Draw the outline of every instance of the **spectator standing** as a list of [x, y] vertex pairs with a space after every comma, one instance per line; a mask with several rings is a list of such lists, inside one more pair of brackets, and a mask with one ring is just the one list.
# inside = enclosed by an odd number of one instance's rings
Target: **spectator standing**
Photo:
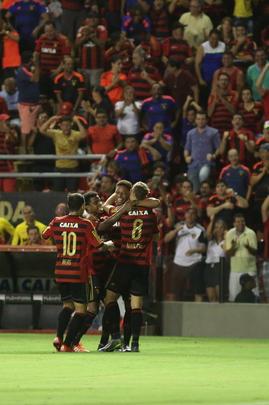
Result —
[[193, 191], [193, 186], [190, 180], [186, 178], [182, 178], [180, 190], [177, 190], [175, 195], [173, 196], [171, 209], [169, 221], [169, 225], [172, 227], [175, 223], [179, 222], [184, 221], [184, 217], [187, 210], [190, 208], [198, 209], [198, 205], [199, 201], [197, 197]]
[[107, 115], [105, 111], [99, 110], [96, 115], [96, 125], [89, 127], [88, 132], [88, 139], [89, 143], [88, 148], [88, 153], [99, 154], [105, 154], [111, 157], [115, 155], [117, 148], [121, 146], [121, 138], [116, 126], [108, 123], [108, 119]]
[[123, 101], [118, 101], [115, 105], [115, 113], [117, 121], [117, 126], [119, 133], [123, 136], [129, 135], [133, 135], [138, 138], [140, 135], [140, 127], [139, 118], [141, 107], [141, 102], [135, 100], [134, 95], [134, 89], [130, 86], [125, 86], [123, 96]]
[[66, 56], [63, 63], [63, 71], [57, 75], [54, 79], [54, 91], [57, 97], [58, 107], [59, 111], [63, 102], [67, 101], [72, 103], [74, 107], [74, 113], [78, 109], [82, 101], [85, 89], [84, 79], [82, 75], [74, 70], [74, 64], [72, 58], [68, 56]]
[[208, 102], [208, 115], [210, 119], [211, 126], [218, 129], [222, 135], [223, 131], [231, 128], [232, 126], [231, 122], [233, 114], [235, 114], [238, 102], [238, 96], [237, 92], [229, 89], [229, 85], [230, 79], [227, 73], [221, 73], [218, 79], [216, 88], [211, 93]]
[[252, 131], [255, 136], [260, 132], [261, 125], [261, 121], [263, 116], [263, 109], [262, 104], [258, 101], [254, 101], [252, 95], [250, 88], [243, 88], [241, 95], [241, 102], [238, 108], [238, 112], [242, 115], [245, 127]]
[[201, 302], [204, 290], [203, 269], [203, 255], [206, 250], [206, 241], [204, 232], [204, 228], [197, 224], [197, 213], [195, 209], [188, 209], [185, 213], [185, 221], [182, 223], [177, 223], [174, 229], [166, 234], [163, 242], [168, 243], [174, 239], [176, 239], [176, 244], [175, 253], [173, 261], [172, 292], [173, 300], [183, 301], [187, 294], [187, 283], [189, 282], [196, 302]]
[[265, 120], [269, 120], [269, 84], [265, 81], [267, 73], [268, 75], [269, 69], [269, 62], [268, 62], [263, 69], [258, 77], [256, 84], [257, 89], [262, 98], [263, 109], [264, 111], [264, 116]]
[[254, 2], [247, 0], [234, 0], [234, 8], [233, 12], [235, 27], [239, 24], [243, 24], [250, 35], [253, 33], [253, 4]]
[[211, 91], [214, 92], [217, 86], [217, 84], [219, 77], [222, 73], [224, 73], [228, 74], [229, 78], [229, 85], [231, 90], [236, 91], [240, 93], [244, 85], [244, 75], [242, 71], [242, 70], [235, 66], [234, 65], [234, 60], [233, 55], [231, 52], [227, 51], [223, 53], [222, 60], [222, 67], [216, 70], [213, 76], [212, 86], [211, 87]]
[[132, 57], [133, 65], [128, 74], [127, 80], [129, 84], [134, 88], [135, 94], [135, 98], [138, 100], [143, 100], [148, 97], [149, 94], [153, 85], [161, 80], [161, 77], [157, 69], [151, 65], [146, 64], [145, 55], [145, 51], [141, 48], [136, 48], [133, 53]]
[[238, 151], [235, 149], [230, 149], [227, 154], [228, 160], [230, 163], [224, 167], [221, 171], [220, 176], [220, 180], [222, 180], [226, 183], [228, 187], [233, 189], [238, 195], [245, 198], [249, 200], [251, 192], [250, 181], [250, 172], [247, 166], [240, 164], [239, 155]]
[[55, 74], [65, 55], [70, 55], [71, 50], [70, 45], [67, 38], [62, 35], [56, 32], [56, 28], [53, 22], [47, 22], [44, 27], [44, 34], [42, 34], [36, 42], [35, 52], [38, 57], [39, 64], [40, 70], [40, 79], [39, 81], [40, 91], [42, 95], [44, 94], [51, 98], [53, 97], [53, 86], [52, 75]]
[[170, 35], [170, 18], [167, 5], [165, 0], [154, 0], [150, 11], [149, 12], [149, 16], [151, 23], [151, 29], [152, 35], [154, 35], [158, 40], [162, 40]]
[[29, 236], [27, 232], [28, 227], [32, 226], [36, 226], [39, 230], [41, 234], [46, 228], [46, 225], [41, 222], [36, 220], [35, 213], [32, 207], [28, 205], [25, 205], [23, 212], [24, 221], [18, 225], [16, 226], [13, 237], [12, 241], [12, 245], [16, 246], [21, 245], [25, 245], [28, 240], [29, 242]]
[[235, 58], [235, 64], [242, 68], [246, 69], [254, 60], [255, 51], [257, 47], [254, 41], [247, 35], [247, 31], [244, 25], [239, 24], [235, 28], [235, 38], [232, 45], [231, 50]]
[[[255, 53], [255, 63], [248, 67], [246, 75], [246, 78], [247, 84], [250, 88], [252, 92], [253, 97], [255, 101], [261, 101], [262, 96], [261, 95], [258, 91], [256, 86], [256, 82], [261, 72], [264, 68], [267, 62], [267, 57], [265, 51], [262, 49], [257, 49]], [[264, 87], [269, 87], [269, 72], [267, 71], [265, 76], [264, 79]]]
[[84, 101], [83, 99], [82, 103], [82, 107], [87, 115], [87, 119], [90, 124], [94, 124], [95, 122], [96, 115], [99, 110], [105, 111], [108, 117], [110, 122], [112, 121], [113, 113], [113, 106], [105, 91], [104, 87], [100, 86], [96, 86], [92, 88], [90, 100]]
[[232, 124], [233, 128], [229, 131], [224, 131], [220, 147], [220, 153], [225, 160], [227, 156], [227, 151], [234, 148], [238, 151], [239, 155], [239, 159], [241, 163], [247, 165], [253, 163], [254, 158], [253, 154], [255, 149], [255, 138], [252, 132], [247, 129], [244, 125], [243, 117], [237, 113], [233, 115]]
[[14, 124], [18, 125], [19, 123], [18, 100], [19, 94], [16, 84], [16, 82], [15, 78], [11, 77], [6, 79], [5, 80], [3, 84], [3, 89], [0, 93], [1, 98], [2, 96], [6, 103], [8, 111], [8, 115], [10, 116], [11, 122], [13, 124]]
[[[49, 119], [48, 115], [44, 112], [40, 112], [37, 117], [36, 128], [32, 133], [29, 139], [29, 146], [33, 148], [34, 154], [38, 155], [42, 154], [55, 155], [55, 147], [52, 139], [47, 136], [43, 135], [40, 131], [41, 126]], [[34, 171], [39, 173], [54, 172], [55, 162], [48, 160], [43, 160], [39, 159], [34, 161]], [[51, 179], [39, 178], [33, 179], [34, 183], [34, 188], [38, 191], [42, 191], [47, 188], [52, 189], [52, 183]]]
[[127, 75], [130, 68], [131, 68], [132, 64], [132, 55], [134, 48], [134, 46], [131, 41], [127, 38], [126, 37], [124, 33], [116, 32], [111, 35], [112, 45], [105, 52], [105, 59], [106, 65], [110, 66], [111, 62], [111, 58], [115, 55], [120, 57], [122, 61], [122, 72]]
[[226, 274], [228, 269], [227, 262], [225, 259], [224, 244], [225, 233], [227, 228], [225, 222], [221, 220], [214, 221], [214, 217], [212, 217], [211, 221], [207, 229], [207, 239], [208, 241], [205, 264], [206, 262], [205, 273], [205, 284], [207, 295], [209, 302], [219, 302], [220, 296], [220, 286], [224, 279], [224, 271]]
[[219, 180], [216, 185], [216, 193], [209, 198], [207, 210], [207, 214], [209, 218], [214, 216], [216, 220], [221, 218], [227, 225], [228, 229], [232, 227], [233, 215], [243, 209], [248, 208], [248, 203], [246, 199], [236, 194], [232, 189], [228, 189], [226, 184], [223, 180]]
[[199, 189], [200, 183], [208, 179], [215, 164], [214, 162], [219, 153], [220, 137], [218, 130], [214, 128], [207, 126], [207, 117], [205, 112], [198, 112], [196, 116], [196, 128], [188, 132], [184, 152], [185, 160], [188, 165], [188, 176], [192, 183], [195, 194]]
[[199, 91], [196, 79], [183, 67], [182, 63], [178, 61], [173, 59], [169, 59], [167, 69], [165, 73], [163, 81], [169, 94], [171, 95], [176, 102], [178, 108], [181, 109], [183, 106], [188, 96], [192, 96], [195, 102], [198, 103], [199, 101]]
[[39, 66], [37, 62], [33, 62], [31, 53], [24, 53], [22, 57], [22, 66], [18, 70], [16, 78], [16, 82], [18, 90], [18, 109], [21, 122], [21, 151], [25, 152], [28, 146], [28, 138], [34, 129], [35, 128], [36, 118], [40, 108], [39, 101], [39, 84], [38, 86], [39, 78]]
[[134, 7], [122, 17], [122, 24], [121, 31], [125, 33], [126, 37], [132, 39], [135, 44], [139, 44], [147, 35], [151, 33], [151, 23], [149, 18], [148, 18], [140, 7]]
[[213, 28], [213, 25], [210, 19], [207, 15], [203, 13], [202, 8], [202, 2], [199, 0], [191, 0], [189, 7], [190, 11], [185, 13], [180, 17], [179, 22], [185, 26], [184, 38], [188, 43], [188, 44], [194, 48], [198, 48], [208, 37], [209, 33]]
[[254, 231], [246, 226], [245, 219], [242, 214], [236, 214], [234, 217], [234, 227], [227, 232], [225, 238], [225, 251], [228, 256], [230, 256], [230, 266], [231, 268], [229, 280], [229, 301], [233, 302], [240, 291], [240, 278], [242, 274], [247, 273], [252, 276], [256, 276], [257, 272], [256, 264], [257, 242], [257, 238]]
[[44, 25], [48, 18], [46, 7], [39, 2], [34, 0], [22, 0], [14, 3], [8, 10], [6, 15], [7, 21], [11, 20], [15, 29], [18, 33], [20, 38], [20, 48], [21, 52], [28, 51], [33, 51], [35, 43], [35, 38], [37, 34]]
[[184, 35], [184, 25], [178, 22], [173, 24], [172, 29], [172, 34], [170, 38], [165, 38], [162, 42], [162, 61], [166, 66], [169, 59], [173, 57], [173, 60], [177, 60], [183, 63], [189, 64], [193, 61], [192, 54], [192, 50], [190, 46], [187, 41], [183, 39]]
[[[10, 117], [6, 114], [0, 114], [0, 154], [15, 154], [15, 146], [18, 140], [17, 138], [17, 134], [15, 130], [10, 128], [8, 121]], [[0, 178], [0, 191], [7, 192], [16, 192], [16, 178]], [[14, 172], [14, 168], [13, 161], [5, 160], [0, 160], [0, 172], [7, 173]]]
[[219, 31], [215, 30], [210, 31], [208, 41], [204, 42], [198, 47], [195, 59], [195, 68], [199, 83], [202, 86], [207, 86], [209, 91], [213, 77], [215, 71], [221, 67], [221, 63], [224, 51], [225, 51], [225, 44], [219, 40]]
[[87, 81], [91, 86], [95, 86], [99, 85], [100, 78], [102, 73], [104, 69], [105, 57], [105, 46], [108, 36], [107, 30], [103, 25], [99, 24], [99, 20], [98, 15], [94, 13], [89, 13], [86, 20], [87, 24], [81, 27], [78, 31], [75, 44], [78, 54], [79, 62], [79, 66], [87, 78]]
[[162, 89], [161, 84], [157, 83], [153, 85], [151, 90], [152, 96], [144, 100], [141, 107], [141, 119], [143, 128], [147, 131], [152, 131], [154, 126], [158, 122], [162, 122], [164, 126], [166, 132], [171, 133], [173, 129], [176, 125], [178, 116], [177, 112], [177, 108], [176, 104], [174, 100], [171, 96], [166, 96], [162, 95]]
[[114, 56], [111, 60], [111, 70], [106, 72], [101, 75], [100, 85], [104, 87], [108, 96], [110, 100], [114, 106], [117, 101], [121, 101], [123, 97], [123, 89], [126, 84], [127, 76], [121, 72], [122, 68], [122, 62], [120, 56]]
[[62, 8], [63, 10], [61, 20], [61, 31], [64, 35], [68, 37], [71, 42], [73, 42], [78, 29], [81, 25], [84, 17], [85, 19], [85, 14], [83, 9], [84, 7], [84, 0], [61, 0]]
[[219, 27], [218, 26], [218, 31], [219, 29], [221, 35], [221, 39], [225, 44], [228, 51], [230, 50], [232, 43], [234, 39], [233, 30], [233, 21], [231, 17], [227, 16], [223, 18]]
[[[63, 117], [53, 116], [40, 127], [40, 132], [48, 137], [52, 138], [56, 151], [56, 155], [76, 155], [78, 152], [78, 148], [80, 141], [86, 137], [86, 131], [81, 123], [80, 119], [77, 116], [72, 119], [68, 117]], [[78, 178], [74, 177], [63, 177], [66, 172], [67, 173], [77, 173], [79, 165], [77, 160], [56, 160], [55, 165], [57, 172], [61, 172], [63, 176], [54, 179], [54, 191], [65, 191], [66, 188], [70, 192], [77, 191], [78, 183]], [[56, 122], [58, 122], [60, 129], [50, 129], [50, 126]], [[79, 131], [72, 130], [72, 120], [78, 127]]]
[[[154, 151], [150, 154], [142, 148], [140, 148], [136, 137], [132, 136], [127, 136], [124, 141], [125, 149], [118, 151], [117, 155], [115, 156], [115, 160], [118, 164], [121, 170], [123, 178], [133, 183], [146, 179], [147, 175], [145, 170], [153, 160], [159, 160], [160, 156], [158, 152], [154, 153]], [[155, 156], [152, 158], [153, 154]]]
[[10, 24], [5, 22], [1, 20], [0, 23], [0, 38], [2, 45], [1, 59], [2, 63], [1, 63], [3, 71], [3, 77], [6, 78], [15, 76], [16, 71], [21, 64], [21, 59], [19, 45], [20, 38], [17, 32]]
[[169, 156], [169, 152], [171, 151], [172, 147], [172, 136], [164, 132], [164, 124], [161, 122], [156, 122], [153, 128], [153, 132], [145, 134], [145, 135], [142, 141], [141, 146], [150, 152], [153, 148], [157, 151], [158, 151], [160, 155], [160, 159], [165, 163], [167, 163]]

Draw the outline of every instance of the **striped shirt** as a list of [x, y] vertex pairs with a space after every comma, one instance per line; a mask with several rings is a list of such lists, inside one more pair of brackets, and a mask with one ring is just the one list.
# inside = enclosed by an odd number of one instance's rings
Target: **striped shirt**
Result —
[[91, 221], [74, 215], [65, 215], [67, 216], [54, 218], [49, 225], [44, 231], [42, 235], [44, 239], [52, 238], [56, 244], [57, 252], [57, 256], [55, 268], [55, 274], [56, 282], [63, 283], [80, 283], [87, 282], [88, 278], [89, 257], [91, 256], [91, 250], [101, 246], [102, 242], [98, 235], [94, 226]]
[[122, 216], [120, 221], [121, 233], [121, 246], [118, 261], [121, 263], [125, 263], [129, 265], [146, 266], [150, 266], [151, 259], [152, 237], [159, 232], [157, 224], [157, 216], [149, 209], [141, 208], [143, 209], [135, 209], [130, 211]]
[[50, 40], [44, 33], [36, 42], [35, 51], [39, 54], [39, 58], [40, 66], [41, 73], [51, 73], [51, 71], [56, 69], [60, 64], [64, 56], [65, 55], [69, 55], [71, 51], [70, 47], [67, 46], [68, 42], [64, 36], [60, 35], [56, 35], [56, 37]]
[[135, 94], [135, 99], [142, 100], [148, 97], [149, 97], [151, 91], [152, 85], [146, 80], [141, 77], [141, 75], [142, 71], [146, 71], [151, 79], [155, 81], [155, 82], [159, 82], [161, 79], [160, 75], [158, 71], [155, 67], [147, 65], [144, 69], [136, 67], [131, 68], [129, 72], [128, 77], [127, 79], [129, 84], [134, 88]]

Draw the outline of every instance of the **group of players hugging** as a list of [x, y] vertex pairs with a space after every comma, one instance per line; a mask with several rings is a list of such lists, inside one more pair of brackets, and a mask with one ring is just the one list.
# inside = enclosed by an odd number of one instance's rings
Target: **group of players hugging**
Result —
[[[149, 187], [144, 183], [138, 182], [133, 185], [124, 179], [117, 183], [115, 193], [103, 204], [97, 193], [90, 191], [83, 195], [78, 193], [69, 194], [67, 198], [69, 214], [63, 217], [54, 218], [43, 233], [43, 239], [52, 238], [57, 248], [57, 256], [55, 268], [55, 278], [58, 285], [63, 305], [58, 317], [57, 335], [52, 343], [58, 352], [88, 352], [80, 342], [82, 337], [90, 327], [98, 311], [100, 300], [104, 302], [105, 308], [102, 320], [102, 334], [98, 348], [99, 351], [109, 352], [113, 351], [134, 352], [139, 352], [139, 339], [142, 323], [142, 315], [143, 297], [147, 294], [149, 269], [151, 260], [153, 241], [158, 239], [159, 235], [156, 216], [153, 209], [159, 206], [159, 200], [149, 197]], [[121, 295], [125, 304], [125, 313], [123, 323], [123, 339], [121, 338], [120, 321], [120, 311], [117, 301]]]

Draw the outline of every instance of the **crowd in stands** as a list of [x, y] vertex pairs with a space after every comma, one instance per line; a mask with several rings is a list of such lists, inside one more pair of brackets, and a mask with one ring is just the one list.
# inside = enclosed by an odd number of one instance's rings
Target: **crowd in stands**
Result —
[[[225, 276], [227, 264], [225, 258], [230, 257], [229, 299], [258, 301], [255, 288], [257, 269], [256, 256], [264, 257], [264, 273], [269, 271], [269, 97], [269, 0], [102, 0], [3, 0], [0, 27], [1, 92], [0, 97], [0, 154], [22, 154], [49, 154], [64, 155], [101, 154], [104, 158], [93, 160], [29, 160], [29, 169], [36, 173], [58, 172], [68, 176], [51, 179], [33, 179], [33, 189], [39, 191], [98, 191], [103, 201], [113, 194], [117, 180], [144, 181], [150, 186], [152, 196], [162, 200], [157, 210], [161, 234], [158, 250], [160, 256], [171, 257], [171, 263], [161, 264], [166, 268], [172, 268], [170, 299], [181, 299], [190, 285], [196, 301], [202, 301], [206, 287], [208, 301], [219, 300], [220, 274]], [[16, 179], [0, 177], [0, 191], [16, 192]], [[0, 173], [14, 173], [19, 167], [13, 161], [0, 159]], [[24, 229], [27, 239], [40, 228], [40, 223]], [[88, 178], [69, 177], [69, 173], [92, 173]]]

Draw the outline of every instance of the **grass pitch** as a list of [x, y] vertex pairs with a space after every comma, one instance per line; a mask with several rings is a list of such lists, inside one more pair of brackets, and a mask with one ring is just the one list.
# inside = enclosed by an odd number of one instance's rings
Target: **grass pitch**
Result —
[[145, 337], [141, 339], [141, 353], [100, 353], [95, 351], [99, 338], [91, 336], [84, 338], [84, 344], [94, 351], [90, 353], [54, 353], [51, 343], [54, 336], [33, 334], [0, 334], [0, 405], [28, 405], [66, 404], [139, 405], [149, 404], [160, 405], [172, 404], [189, 405], [199, 404], [208, 405], [269, 405], [269, 341], [259, 340]]

